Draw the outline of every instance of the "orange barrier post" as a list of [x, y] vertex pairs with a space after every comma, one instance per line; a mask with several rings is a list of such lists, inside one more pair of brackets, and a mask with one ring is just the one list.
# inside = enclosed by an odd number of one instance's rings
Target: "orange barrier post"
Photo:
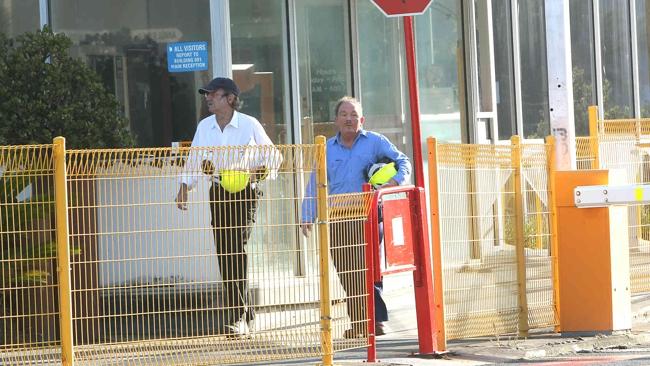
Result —
[[[380, 281], [383, 276], [412, 270], [414, 284], [419, 346], [419, 353], [430, 354], [440, 350], [436, 341], [437, 331], [435, 321], [435, 308], [432, 263], [429, 241], [425, 189], [412, 186], [402, 186], [382, 189], [374, 192], [369, 218], [366, 227], [366, 236], [369, 242], [366, 256], [368, 268], [367, 284], [369, 296], [368, 297], [369, 337], [368, 362], [376, 362], [376, 340], [374, 334], [374, 282]], [[384, 226], [385, 270], [380, 267], [378, 231], [378, 208], [381, 201]]]
[[557, 222], [558, 250], [557, 254], [559, 281], [560, 332], [592, 334], [596, 332], [607, 332], [629, 329], [631, 325], [630, 292], [629, 283], [628, 231], [626, 206], [618, 206], [587, 208], [577, 208], [574, 193], [575, 187], [582, 186], [615, 184], [617, 175], [614, 171], [600, 170], [581, 170], [577, 171], [557, 171], [555, 178], [557, 210]]
[[437, 351], [446, 351], [447, 347], [445, 326], [444, 301], [441, 240], [440, 227], [440, 207], [439, 202], [438, 171], [437, 140], [432, 137], [427, 138], [428, 152], [429, 196], [429, 202], [431, 222], [431, 237], [433, 257], [434, 291], [434, 301], [436, 309], [434, 314], [437, 334]]

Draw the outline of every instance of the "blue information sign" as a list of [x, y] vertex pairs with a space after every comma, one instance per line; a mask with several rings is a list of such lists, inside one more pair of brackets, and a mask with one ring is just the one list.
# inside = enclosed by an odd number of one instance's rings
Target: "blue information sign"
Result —
[[204, 41], [202, 42], [191, 42], [169, 43], [167, 46], [168, 72], [184, 72], [208, 70], [208, 43]]

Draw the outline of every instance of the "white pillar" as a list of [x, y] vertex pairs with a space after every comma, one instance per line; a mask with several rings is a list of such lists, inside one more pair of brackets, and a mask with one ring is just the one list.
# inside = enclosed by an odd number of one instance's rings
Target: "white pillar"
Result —
[[230, 26], [230, 22], [229, 1], [225, 0], [210, 0], [210, 11], [211, 19], [212, 41], [211, 45], [212, 53], [213, 77], [227, 77], [232, 78], [232, 64], [231, 49]]
[[545, 0], [546, 36], [550, 121], [551, 134], [555, 137], [556, 145], [557, 169], [562, 170], [576, 169], [575, 131], [574, 118], [572, 72], [570, 28], [569, 0]]

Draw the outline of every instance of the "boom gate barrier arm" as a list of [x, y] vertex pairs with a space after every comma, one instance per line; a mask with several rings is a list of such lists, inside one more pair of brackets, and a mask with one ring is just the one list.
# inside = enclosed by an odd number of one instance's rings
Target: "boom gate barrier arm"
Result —
[[[366, 250], [366, 261], [368, 268], [366, 279], [368, 295], [367, 299], [369, 344], [368, 353], [368, 362], [376, 362], [376, 351], [374, 295], [374, 283], [381, 280], [382, 276], [409, 271], [413, 272], [419, 347], [420, 354], [431, 354], [437, 351], [436, 337], [439, 332], [434, 317], [435, 307], [431, 250], [429, 244], [428, 223], [426, 211], [426, 199], [424, 189], [410, 185], [385, 188], [375, 191], [370, 206], [370, 212], [365, 225], [366, 237], [368, 241], [368, 250]], [[382, 207], [384, 230], [384, 241], [386, 268], [382, 270], [380, 265], [379, 240], [379, 210], [380, 202]], [[364, 184], [363, 191], [371, 191], [370, 184]]]

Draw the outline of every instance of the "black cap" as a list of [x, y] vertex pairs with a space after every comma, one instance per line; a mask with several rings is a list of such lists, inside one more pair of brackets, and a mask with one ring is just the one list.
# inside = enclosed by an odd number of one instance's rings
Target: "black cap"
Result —
[[202, 88], [197, 91], [201, 94], [205, 94], [219, 89], [223, 89], [226, 92], [233, 94], [238, 97], [240, 91], [238, 87], [232, 79], [223, 77], [216, 77], [212, 81]]

